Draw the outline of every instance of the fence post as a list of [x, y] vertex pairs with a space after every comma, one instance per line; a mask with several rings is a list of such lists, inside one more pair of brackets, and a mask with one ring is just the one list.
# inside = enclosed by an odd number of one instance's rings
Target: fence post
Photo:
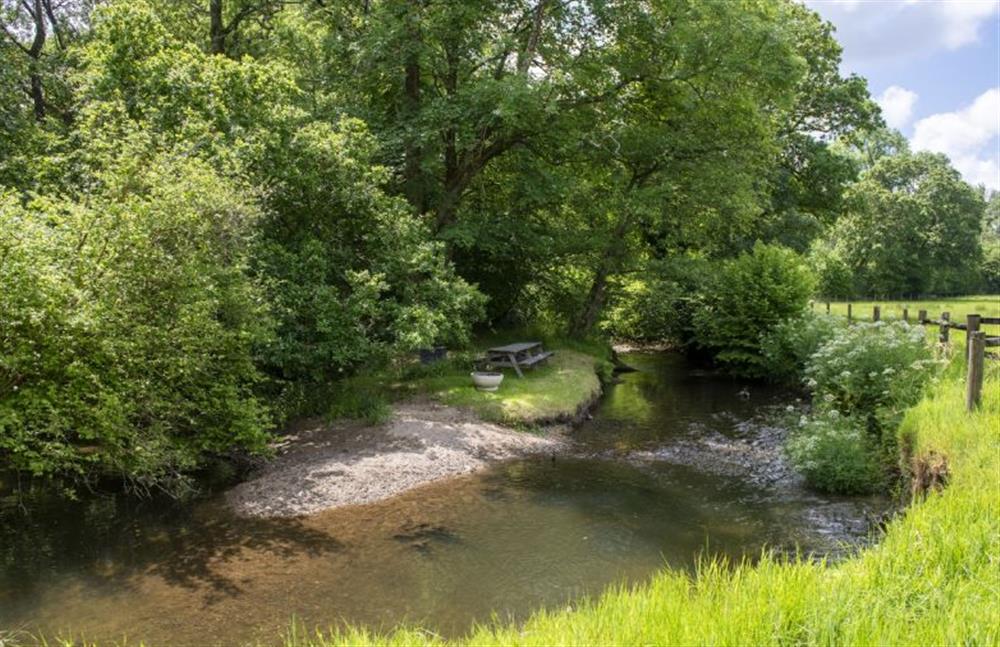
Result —
[[908, 308], [904, 306], [903, 311], [903, 320], [905, 323], [909, 323], [909, 315]]
[[946, 344], [949, 342], [949, 330], [950, 312], [944, 311], [941, 316], [941, 320], [939, 338], [939, 343]]
[[980, 331], [981, 317], [979, 314], [968, 314], [966, 323], [967, 361], [971, 361], [972, 355], [972, 347], [971, 340], [974, 333]]
[[826, 309], [826, 314], [829, 315], [829, 313], [830, 315], [831, 305], [830, 301], [826, 301], [826, 305], [825, 303]]
[[847, 316], [849, 325], [852, 321], [852, 304], [848, 302], [847, 307]]
[[983, 379], [985, 344], [985, 332], [977, 331], [969, 334], [968, 339], [969, 351], [967, 376], [966, 409], [971, 412], [980, 405]]
[[927, 321], [927, 310], [923, 309], [922, 309], [918, 311], [918, 321], [921, 325], [922, 324]]
[[872, 321], [877, 323], [880, 319], [880, 306], [876, 305], [877, 306], [873, 306], [873, 310]]

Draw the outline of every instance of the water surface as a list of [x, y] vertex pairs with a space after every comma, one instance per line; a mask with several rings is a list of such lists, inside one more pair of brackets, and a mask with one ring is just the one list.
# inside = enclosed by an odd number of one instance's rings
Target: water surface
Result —
[[492, 618], [520, 620], [539, 607], [557, 608], [616, 584], [642, 582], [664, 565], [690, 570], [700, 555], [724, 555], [732, 559], [755, 558], [763, 547], [836, 555], [868, 536], [869, 518], [884, 507], [883, 500], [819, 497], [793, 478], [761, 479], [774, 469], [747, 469], [727, 458], [733, 450], [752, 459], [775, 442], [775, 415], [794, 402], [795, 395], [693, 373], [678, 356], [633, 354], [626, 359], [640, 369], [612, 388], [593, 418], [573, 434], [579, 458], [535, 458], [510, 462], [481, 473], [431, 484], [378, 504], [335, 510], [296, 520], [248, 520], [232, 517], [216, 498], [188, 504], [96, 496], [72, 505], [55, 499], [35, 501], [26, 515], [8, 497], [0, 511], [0, 628], [59, 636], [172, 645], [232, 644], [248, 641], [279, 642], [293, 617], [308, 627], [350, 622], [383, 629], [409, 622], [452, 637]]

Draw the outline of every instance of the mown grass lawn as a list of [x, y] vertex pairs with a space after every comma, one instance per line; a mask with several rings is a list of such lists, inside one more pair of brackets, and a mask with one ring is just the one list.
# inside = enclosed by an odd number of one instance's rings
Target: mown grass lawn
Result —
[[[521, 330], [511, 330], [478, 337], [470, 348], [450, 351], [448, 359], [423, 366], [413, 356], [403, 363], [382, 370], [350, 377], [338, 383], [327, 403], [327, 417], [364, 419], [373, 424], [386, 420], [391, 413], [390, 402], [415, 398], [428, 398], [448, 405], [469, 409], [482, 419], [521, 428], [531, 428], [545, 423], [568, 421], [601, 395], [602, 381], [611, 377], [611, 348], [603, 342], [569, 340]], [[513, 369], [503, 368], [504, 380], [496, 392], [476, 391], [470, 375], [487, 348], [525, 340], [538, 340], [555, 353], [544, 363], [524, 371], [524, 378], [519, 378]]]
[[[996, 645], [1000, 639], [1000, 372], [1000, 362], [989, 362], [982, 408], [971, 415], [964, 412], [964, 335], [953, 335], [956, 342], [948, 370], [919, 404], [908, 412], [898, 432], [912, 451], [912, 460], [947, 464], [948, 485], [919, 498], [899, 517], [891, 522], [877, 544], [834, 566], [807, 561], [789, 562], [766, 556], [755, 564], [724, 565], [714, 561], [703, 564], [694, 576], [665, 569], [646, 586], [608, 590], [600, 599], [578, 602], [573, 609], [538, 612], [523, 625], [482, 626], [457, 643], [480, 645], [626, 645], [647, 644], [693, 645], [822, 644], [877, 645]], [[431, 644], [449, 643], [427, 632], [410, 628], [378, 635], [357, 627], [325, 634], [289, 635], [288, 645]]]
[[504, 369], [504, 380], [496, 392], [478, 391], [473, 387], [469, 371], [465, 366], [450, 367], [443, 374], [414, 380], [411, 387], [414, 391], [423, 393], [445, 404], [473, 409], [482, 419], [503, 423], [529, 426], [572, 418], [583, 407], [594, 401], [602, 393], [596, 365], [600, 360], [591, 355], [567, 349], [559, 349], [544, 365], [524, 371], [524, 377], [520, 379], [512, 369]]

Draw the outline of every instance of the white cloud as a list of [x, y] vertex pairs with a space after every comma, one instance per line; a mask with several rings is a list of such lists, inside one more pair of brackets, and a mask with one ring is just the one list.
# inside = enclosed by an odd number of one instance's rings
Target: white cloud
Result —
[[913, 111], [913, 107], [918, 97], [916, 93], [899, 86], [893, 85], [886, 89], [876, 100], [880, 107], [887, 124], [892, 128], [901, 130], [909, 124]]
[[806, 4], [836, 25], [838, 39], [844, 47], [845, 69], [855, 69], [855, 63], [895, 62], [926, 57], [940, 50], [954, 50], [979, 41], [988, 25], [992, 23], [1000, 10], [1000, 0], [805, 0]]
[[914, 126], [914, 134], [910, 142], [915, 150], [926, 150], [946, 154], [966, 180], [974, 184], [984, 184], [991, 189], [1000, 190], [1000, 87], [988, 90], [975, 99], [972, 104], [954, 112], [940, 113], [918, 120]]
[[930, 3], [942, 21], [943, 33], [943, 42], [948, 49], [954, 49], [979, 41], [980, 27], [1000, 8], [1000, 4], [995, 0], [952, 0], [952, 2], [934, 2]]

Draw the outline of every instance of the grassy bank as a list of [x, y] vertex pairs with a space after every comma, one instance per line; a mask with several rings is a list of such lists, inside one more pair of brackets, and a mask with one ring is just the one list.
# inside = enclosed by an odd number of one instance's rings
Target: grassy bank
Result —
[[[930, 300], [905, 300], [883, 301], [852, 300], [852, 314], [855, 319], [864, 320], [871, 320], [873, 306], [879, 305], [881, 309], [881, 317], [888, 320], [902, 319], [903, 309], [907, 308], [911, 321], [915, 321], [918, 311], [922, 309], [927, 310], [929, 317], [936, 319], [945, 311], [950, 312], [951, 320], [959, 323], [964, 322], [967, 314], [979, 314], [985, 317], [1000, 317], [1000, 295], [969, 295]], [[847, 302], [832, 302], [830, 313], [846, 317], [847, 313]], [[812, 308], [817, 312], [825, 311], [825, 303], [816, 300]]]
[[[540, 611], [523, 626], [480, 627], [461, 642], [478, 645], [627, 644], [946, 644], [991, 645], [1000, 641], [1000, 595], [996, 586], [1000, 549], [1000, 362], [990, 363], [982, 408], [970, 416], [963, 409], [962, 355], [958, 347], [949, 369], [923, 400], [906, 415], [899, 432], [912, 450], [912, 461], [947, 466], [948, 486], [917, 499], [902, 516], [890, 523], [880, 543], [837, 565], [783, 562], [767, 557], [756, 563], [731, 566], [705, 562], [694, 578], [672, 570], [658, 574], [647, 586], [609, 591], [597, 600], [579, 603], [574, 610]], [[376, 635], [358, 629], [322, 634], [289, 636], [289, 646], [357, 644], [445, 644], [424, 631], [401, 630], [389, 635]]]
[[480, 392], [471, 387], [469, 371], [462, 361], [458, 367], [453, 365], [440, 374], [415, 380], [410, 386], [413, 391], [424, 393], [445, 404], [472, 409], [484, 420], [510, 424], [536, 425], [547, 422], [569, 420], [598, 398], [601, 392], [601, 383], [595, 366], [601, 361], [593, 356], [576, 351], [560, 349], [542, 366], [525, 372], [522, 379], [509, 369], [504, 370], [505, 378], [497, 392]]
[[348, 379], [339, 384], [329, 411], [331, 417], [367, 418], [374, 423], [388, 416], [390, 402], [412, 398], [428, 398], [448, 405], [472, 410], [483, 420], [516, 426], [529, 427], [547, 423], [571, 420], [600, 396], [602, 381], [611, 375], [610, 348], [600, 343], [574, 342], [557, 338], [543, 338], [546, 349], [556, 351], [545, 363], [524, 372], [524, 377], [520, 379], [512, 369], [503, 369], [504, 379], [497, 392], [481, 392], [473, 387], [470, 375], [485, 348], [528, 339], [542, 339], [536, 335], [520, 332], [504, 332], [477, 339], [472, 349], [451, 352], [448, 359], [427, 365], [411, 359], [387, 370]]

